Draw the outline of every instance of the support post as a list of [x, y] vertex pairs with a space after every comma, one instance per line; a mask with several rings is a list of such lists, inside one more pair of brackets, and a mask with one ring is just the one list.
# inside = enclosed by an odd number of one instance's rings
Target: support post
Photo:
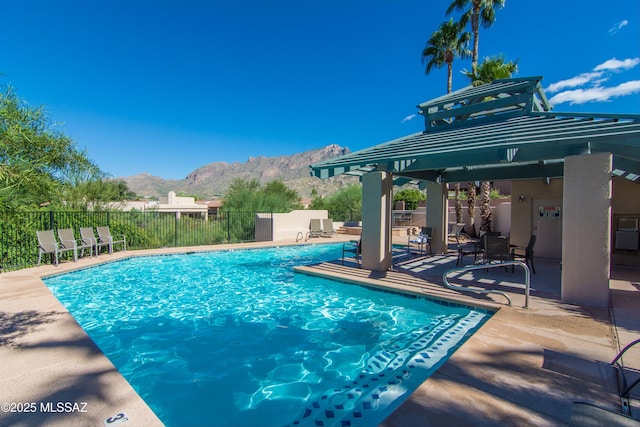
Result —
[[426, 218], [426, 223], [428, 227], [432, 227], [432, 231], [431, 248], [434, 253], [446, 253], [448, 249], [448, 191], [445, 183], [428, 182], [426, 188], [427, 197]]
[[391, 221], [393, 194], [392, 196], [393, 185], [392, 174], [384, 171], [367, 173], [363, 176], [362, 216], [362, 268], [374, 271], [388, 271], [392, 265], [392, 244]]
[[609, 300], [610, 242], [612, 182], [611, 176], [612, 158], [610, 153], [600, 153], [567, 157], [564, 164], [562, 243], [562, 260], [561, 297], [563, 302], [600, 307], [608, 307]]

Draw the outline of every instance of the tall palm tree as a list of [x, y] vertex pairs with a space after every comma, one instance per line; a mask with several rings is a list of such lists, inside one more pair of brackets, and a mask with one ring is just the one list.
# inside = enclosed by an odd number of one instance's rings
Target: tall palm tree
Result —
[[[478, 86], [490, 83], [498, 79], [511, 77], [513, 73], [517, 72], [517, 60], [506, 62], [503, 56], [487, 57], [480, 65], [474, 67], [472, 71], [462, 71], [470, 79], [473, 86]], [[481, 218], [480, 231], [491, 231], [491, 225], [490, 196], [491, 188], [490, 183], [485, 181], [481, 185]], [[472, 205], [475, 212], [475, 193], [472, 202], [470, 193], [468, 202], [469, 204], [469, 215], [473, 232], [475, 228], [472, 217]], [[475, 183], [469, 183], [469, 187], [475, 189]]]
[[473, 36], [472, 63], [473, 67], [477, 66], [478, 60], [479, 32], [480, 23], [485, 28], [491, 27], [495, 20], [495, 13], [496, 9], [503, 7], [506, 0], [453, 0], [446, 12], [448, 16], [455, 10], [464, 11], [460, 19], [460, 24], [464, 27], [470, 22]]
[[452, 92], [452, 65], [455, 57], [465, 58], [469, 56], [471, 52], [467, 49], [468, 44], [470, 40], [470, 33], [463, 31], [464, 26], [458, 23], [454, 23], [453, 18], [447, 22], [443, 22], [440, 26], [438, 30], [433, 33], [422, 53], [422, 62], [426, 64], [425, 73], [428, 75], [434, 67], [441, 68], [446, 64], [448, 72], [447, 85], [447, 93]]
[[[470, 52], [467, 48], [470, 38], [470, 33], [463, 31], [464, 26], [450, 19], [448, 22], [443, 22], [437, 31], [433, 33], [422, 53], [422, 59], [423, 65], [429, 57], [424, 73], [429, 74], [434, 66], [440, 68], [447, 63], [448, 76], [447, 81], [447, 93], [452, 92], [452, 65], [455, 57], [465, 58], [469, 56]], [[462, 222], [462, 207], [460, 199], [460, 185], [458, 182], [455, 186], [455, 200], [456, 222]]]

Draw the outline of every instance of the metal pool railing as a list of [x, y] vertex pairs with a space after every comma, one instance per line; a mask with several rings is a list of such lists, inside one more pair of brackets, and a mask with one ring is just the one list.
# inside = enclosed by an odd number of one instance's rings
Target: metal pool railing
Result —
[[472, 287], [451, 285], [447, 279], [448, 275], [455, 272], [462, 272], [492, 268], [511, 266], [521, 266], [525, 272], [525, 303], [524, 308], [528, 308], [529, 304], [530, 286], [530, 270], [527, 264], [521, 261], [506, 261], [493, 264], [472, 265], [463, 267], [457, 267], [446, 271], [443, 275], [443, 281], [446, 287], [453, 290], [465, 292], [476, 292], [488, 294], [498, 294], [503, 296], [507, 299], [509, 307], [513, 305], [511, 299], [505, 292]]

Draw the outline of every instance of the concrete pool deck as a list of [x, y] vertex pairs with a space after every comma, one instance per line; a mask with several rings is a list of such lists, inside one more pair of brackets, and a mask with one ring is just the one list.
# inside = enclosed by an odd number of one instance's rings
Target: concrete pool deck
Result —
[[[522, 275], [505, 270], [478, 273], [478, 277], [459, 276], [455, 278], [457, 284], [473, 281], [503, 290], [513, 298], [513, 307], [506, 306], [504, 296], [456, 292], [442, 287], [442, 272], [455, 264], [455, 255], [424, 257], [401, 253], [394, 263], [394, 271], [379, 275], [357, 268], [352, 264], [326, 263], [311, 267], [306, 273], [326, 275], [369, 285], [426, 295], [497, 310], [496, 314], [475, 334], [430, 378], [421, 385], [382, 425], [386, 427], [456, 425], [490, 426], [507, 425], [557, 426], [569, 424], [572, 402], [582, 400], [620, 413], [620, 405], [614, 373], [608, 364], [622, 346], [640, 337], [640, 271], [636, 269], [614, 269], [611, 282], [611, 307], [607, 309], [573, 306], [559, 302], [559, 264], [542, 260], [536, 262], [537, 275], [532, 276], [530, 308], [523, 308]], [[101, 263], [139, 255], [274, 246], [274, 241], [261, 244], [248, 244], [120, 252], [95, 258], [82, 258], [77, 263], [63, 262], [57, 267], [49, 265], [0, 274], [0, 404], [6, 402], [11, 406], [0, 408], [0, 425], [33, 426], [45, 425], [56, 426], [118, 425], [118, 414], [126, 414], [125, 426], [154, 426], [163, 424], [45, 286], [40, 278]], [[640, 369], [640, 349], [634, 349], [624, 360], [626, 366]], [[314, 239], [314, 243], [336, 241], [346, 237]], [[636, 417], [640, 414], [635, 398], [630, 409]]]

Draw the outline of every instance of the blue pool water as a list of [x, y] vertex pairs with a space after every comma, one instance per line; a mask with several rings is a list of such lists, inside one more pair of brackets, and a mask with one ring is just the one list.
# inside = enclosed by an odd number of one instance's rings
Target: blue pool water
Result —
[[291, 267], [340, 258], [342, 246], [333, 244], [131, 258], [45, 279], [46, 284], [124, 376], [167, 426], [377, 426], [421, 383], [491, 314], [481, 310], [448, 306], [429, 301], [295, 273]]

